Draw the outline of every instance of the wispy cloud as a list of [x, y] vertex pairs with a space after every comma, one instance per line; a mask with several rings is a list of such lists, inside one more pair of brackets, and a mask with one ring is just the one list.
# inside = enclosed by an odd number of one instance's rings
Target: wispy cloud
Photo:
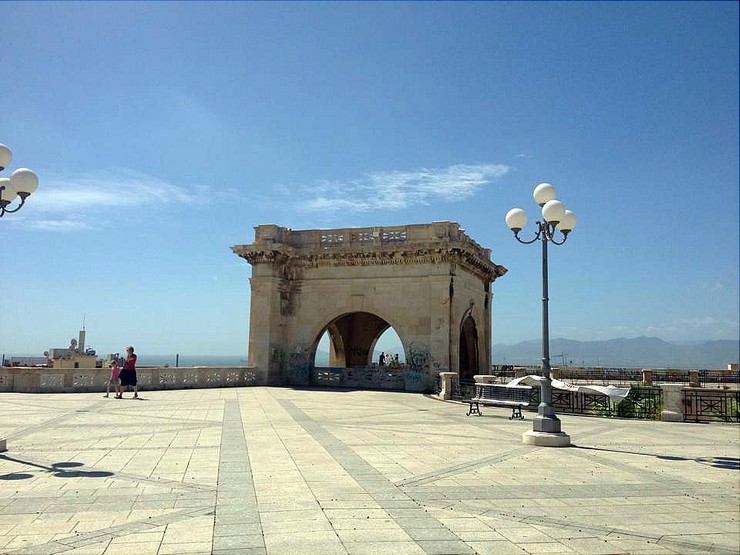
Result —
[[704, 317], [683, 319], [679, 321], [680, 325], [696, 328], [703, 328], [719, 326], [726, 327], [738, 327], [738, 321], [732, 321], [719, 319], [709, 316]]
[[35, 209], [44, 212], [86, 211], [92, 208], [120, 207], [140, 205], [152, 202], [163, 203], [193, 203], [200, 195], [160, 179], [135, 170], [118, 168], [104, 172], [71, 177], [67, 176], [52, 177], [48, 180], [51, 185], [40, 189], [33, 197]]
[[497, 164], [481, 164], [471, 165], [459, 164], [445, 168], [404, 171], [378, 172], [364, 175], [360, 178], [344, 181], [320, 181], [303, 190], [304, 195], [298, 206], [303, 211], [328, 213], [365, 211], [377, 209], [392, 210], [399, 210], [418, 205], [428, 205], [434, 202], [453, 202], [465, 199], [474, 195], [486, 185], [499, 179], [509, 171], [509, 166]]
[[28, 213], [17, 220], [30, 228], [42, 231], [63, 232], [73, 232], [99, 228], [106, 214], [118, 213], [122, 210], [148, 205], [187, 204], [206, 201], [214, 196], [207, 187], [196, 186], [186, 189], [142, 172], [126, 168], [114, 168], [109, 170], [72, 176], [68, 175], [45, 175], [44, 184], [28, 201], [37, 217], [29, 217]]
[[29, 228], [45, 231], [60, 232], [79, 231], [89, 229], [93, 229], [93, 226], [81, 219], [66, 219], [56, 220], [45, 219], [41, 220], [34, 220], [29, 222]]
[[700, 288], [709, 292], [712, 293], [724, 290], [726, 286], [721, 282], [715, 281], [717, 282], [707, 282], [705, 281], [700, 283]]

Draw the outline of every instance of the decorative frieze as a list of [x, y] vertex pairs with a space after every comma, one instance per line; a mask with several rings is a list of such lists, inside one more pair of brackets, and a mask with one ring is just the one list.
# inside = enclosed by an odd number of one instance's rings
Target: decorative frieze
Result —
[[[282, 278], [289, 280], [295, 280], [294, 270], [298, 268], [310, 269], [324, 267], [393, 265], [456, 263], [482, 278], [492, 281], [506, 273], [507, 269], [490, 261], [487, 250], [475, 248], [470, 244], [450, 245], [441, 246], [432, 244], [419, 245], [415, 248], [405, 243], [405, 235], [395, 234], [388, 240], [389, 244], [367, 248], [367, 245], [354, 248], [348, 245], [338, 249], [320, 248], [312, 251], [305, 249], [291, 253], [276, 250], [264, 251], [258, 244], [233, 246], [232, 250], [253, 265], [262, 264], [274, 264], [283, 265]], [[343, 235], [331, 234], [323, 234], [321, 240], [323, 245], [343, 243]]]

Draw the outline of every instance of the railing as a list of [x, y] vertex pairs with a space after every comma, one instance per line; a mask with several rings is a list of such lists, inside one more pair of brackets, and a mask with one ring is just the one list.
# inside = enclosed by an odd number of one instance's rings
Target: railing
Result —
[[565, 368], [560, 368], [557, 370], [561, 379], [572, 380], [581, 380], [596, 384], [599, 382], [604, 385], [613, 384], [627, 384], [642, 380], [642, 370], [621, 368], [617, 369], [595, 368], [572, 370]]
[[[606, 395], [591, 393], [553, 389], [553, 406], [556, 412], [564, 414], [576, 414], [609, 417], [614, 417], [644, 419], [659, 419], [662, 403], [662, 390], [658, 387], [645, 387], [633, 384], [628, 396], [619, 403], [614, 402]], [[540, 401], [540, 387], [533, 387], [531, 394], [530, 405], [527, 410], [536, 411]]]
[[[460, 401], [473, 397], [475, 393], [475, 381], [460, 381], [455, 375], [452, 379], [450, 395], [450, 399]], [[438, 373], [435, 380], [435, 394], [439, 395], [442, 390], [440, 377]]]
[[[740, 370], [704, 370], [670, 369], [607, 368], [603, 367], [553, 367], [553, 376], [559, 379], [572, 382], [581, 381], [591, 383], [622, 385], [643, 381], [643, 371], [649, 372], [652, 383], [682, 383], [686, 385], [694, 385], [705, 386], [709, 384], [727, 385], [740, 384]], [[541, 374], [541, 366], [492, 365], [492, 374], [500, 378], [512, 379], [519, 376]]]
[[684, 421], [701, 422], [705, 421], [740, 422], [740, 391], [736, 390], [714, 389], [687, 389], [682, 391], [683, 397]]
[[[0, 391], [31, 393], [88, 392], [105, 391], [110, 374], [110, 369], [94, 368], [60, 369], [50, 368], [0, 368]], [[187, 367], [177, 368], [141, 367], [136, 370], [139, 390], [203, 388], [220, 387], [230, 387], [256, 385], [261, 382], [253, 368], [245, 367], [218, 368], [212, 367]]]
[[13, 356], [8, 360], [3, 357], [3, 366], [12, 367], [43, 367], [47, 366], [48, 361], [47, 357], [30, 356], [22, 357]]
[[651, 419], [659, 419], [661, 414], [662, 404], [662, 389], [659, 387], [649, 387], [637, 385], [632, 385], [631, 390], [627, 398], [617, 405], [616, 410], [616, 416], [624, 418]]
[[[662, 404], [662, 391], [660, 387], [646, 387], [633, 384], [627, 398], [618, 403], [611, 400], [607, 395], [556, 389], [552, 389], [553, 401], [553, 406], [556, 411], [563, 414], [571, 414], [644, 419], [660, 419]], [[475, 382], [460, 382], [456, 376], [451, 376], [451, 390], [448, 397], [452, 400], [462, 401], [474, 396]], [[536, 386], [530, 390], [530, 403], [528, 410], [537, 412], [540, 401], [540, 388]], [[435, 389], [438, 395], [442, 390], [441, 378], [437, 377]]]
[[709, 383], [725, 385], [734, 384], [740, 384], [740, 370], [723, 370], [711, 371], [705, 370], [701, 372], [701, 381], [704, 385]]
[[310, 385], [329, 387], [363, 388], [374, 389], [404, 390], [406, 381], [406, 367], [362, 367], [352, 368], [314, 367], [311, 373]]
[[465, 399], [469, 399], [475, 395], [475, 381], [462, 381], [454, 380], [452, 392], [453, 398]]
[[[652, 370], [652, 381], [655, 383], [682, 383], [686, 385], [692, 383], [690, 371], [686, 370]], [[699, 374], [700, 384], [701, 382], [701, 374]]]

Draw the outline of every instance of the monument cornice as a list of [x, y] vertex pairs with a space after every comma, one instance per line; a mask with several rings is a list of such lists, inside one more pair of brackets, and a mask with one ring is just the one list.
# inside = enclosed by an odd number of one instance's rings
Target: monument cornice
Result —
[[232, 247], [232, 251], [252, 264], [284, 264], [294, 268], [309, 269], [323, 267], [330, 267], [414, 265], [452, 263], [462, 266], [482, 278], [492, 281], [506, 273], [507, 269], [481, 256], [477, 250], [467, 248], [463, 245], [450, 244], [446, 246], [431, 243], [426, 245], [417, 245], [413, 246], [400, 244], [369, 248], [356, 248], [340, 247], [310, 252], [299, 252], [295, 249], [283, 247], [266, 249], [256, 245], [244, 245]]

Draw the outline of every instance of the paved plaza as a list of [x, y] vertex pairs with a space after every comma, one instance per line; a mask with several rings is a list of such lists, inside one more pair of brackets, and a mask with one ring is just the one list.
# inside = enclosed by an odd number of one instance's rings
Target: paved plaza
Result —
[[522, 444], [522, 433], [532, 427], [530, 412], [524, 422], [508, 420], [510, 410], [483, 407], [483, 417], [465, 417], [467, 405], [409, 393], [252, 387], [221, 389], [144, 391], [141, 400], [104, 398], [98, 393], [58, 394], [0, 393], [0, 436], [7, 437], [8, 451], [0, 455], [0, 554], [62, 554], [89, 555], [252, 554], [536, 554], [540, 553], [643, 554], [712, 553], [736, 555], [740, 550], [740, 428], [732, 424], [689, 424], [562, 416], [563, 430], [571, 435], [572, 448], [547, 448]]

